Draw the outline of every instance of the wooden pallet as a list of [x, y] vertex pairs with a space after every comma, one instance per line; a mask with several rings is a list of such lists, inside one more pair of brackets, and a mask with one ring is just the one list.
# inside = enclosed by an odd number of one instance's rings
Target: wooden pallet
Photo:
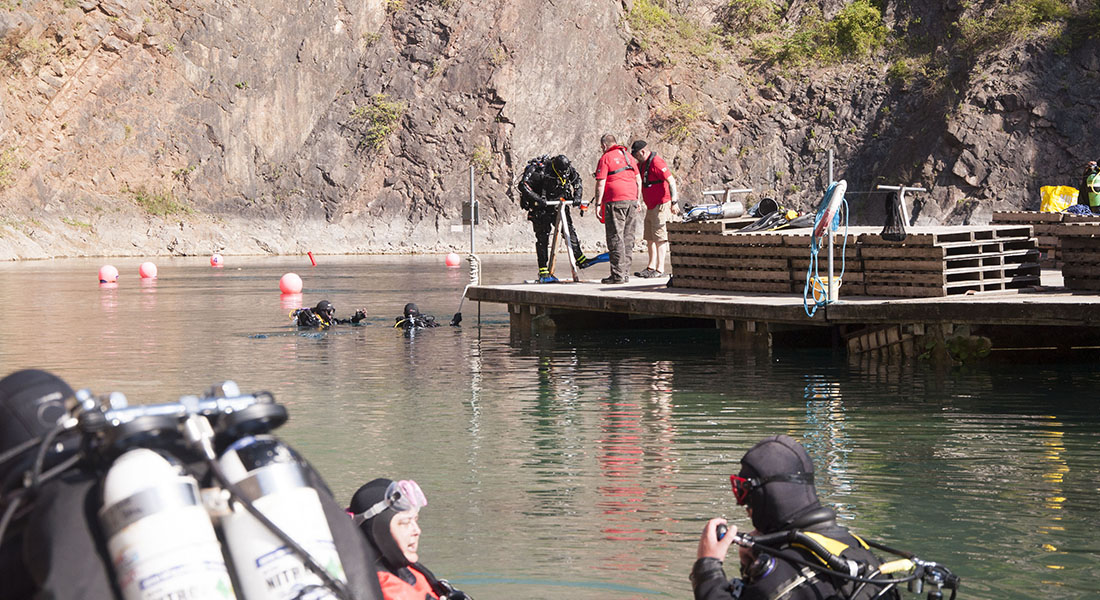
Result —
[[1023, 223], [1027, 224], [1061, 222], [1063, 215], [1062, 213], [1049, 213], [1030, 211], [994, 211], [991, 224], [1016, 224]]
[[790, 292], [789, 262], [783, 251], [783, 234], [770, 232], [758, 232], [742, 233], [730, 224], [713, 222], [670, 224], [670, 260], [675, 275], [669, 284], [675, 287], [755, 292]]
[[1100, 289], [1100, 237], [1071, 236], [1062, 239], [1063, 264], [1062, 269], [1065, 286], [1070, 289], [1095, 291]]
[[[1032, 226], [1015, 224], [985, 227], [940, 227], [911, 231], [902, 243], [885, 241], [876, 229], [866, 228], [860, 233], [849, 233], [847, 240], [834, 245], [834, 269], [838, 274], [843, 263], [842, 296], [865, 295], [904, 297], [935, 297], [951, 295], [1012, 291], [1031, 287], [1039, 284], [1041, 252], [1033, 235]], [[670, 230], [670, 259], [675, 275], [671, 286], [742, 291], [801, 293], [805, 291], [807, 271], [810, 266], [810, 231], [804, 230], [743, 233], [725, 229], [724, 225], [704, 223], [700, 224], [679, 224]], [[818, 253], [818, 275], [825, 277], [827, 269], [826, 250]]]
[[1021, 226], [996, 226], [984, 228], [945, 228], [939, 231], [917, 232], [909, 234], [903, 242], [889, 242], [874, 234], [860, 236], [860, 253], [862, 258], [864, 291], [869, 295], [912, 297], [929, 297], [1017, 290], [1038, 285], [1041, 271], [1040, 261], [1041, 255], [1029, 225]]
[[1056, 234], [1058, 226], [1066, 215], [1059, 213], [1047, 213], [1031, 211], [994, 211], [990, 225], [1017, 225], [1032, 224], [1041, 254], [1041, 265], [1049, 267], [1056, 267], [1060, 265], [1060, 242]]
[[1042, 255], [1041, 264], [1045, 267], [1061, 267], [1063, 262], [1061, 250], [1061, 237], [1080, 235], [1095, 235], [1091, 228], [1067, 228], [1066, 225], [1093, 224], [1100, 224], [1100, 215], [1079, 215], [1059, 213], [1045, 213], [1029, 211], [995, 211], [991, 223], [995, 225], [1004, 224], [1013, 225], [1029, 223], [1033, 226], [1038, 245]]

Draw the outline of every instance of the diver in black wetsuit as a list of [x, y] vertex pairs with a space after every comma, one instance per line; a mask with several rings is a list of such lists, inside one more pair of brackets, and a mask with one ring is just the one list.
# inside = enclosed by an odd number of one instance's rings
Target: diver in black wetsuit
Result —
[[[877, 575], [880, 562], [871, 552], [865, 542], [837, 523], [835, 511], [820, 504], [813, 481], [814, 467], [804, 447], [788, 435], [768, 437], [754, 446], [741, 459], [741, 470], [731, 481], [738, 504], [745, 505], [756, 531], [754, 536], [796, 529], [810, 535], [828, 549], [822, 551], [849, 563], [858, 572], [850, 574], [870, 578]], [[777, 551], [774, 555], [741, 549], [741, 579], [728, 580], [722, 566], [724, 557], [735, 537], [736, 529], [731, 527], [720, 541], [717, 537], [718, 527], [726, 524], [725, 519], [710, 519], [699, 543], [697, 558], [690, 576], [696, 600], [738, 599], [745, 600], [819, 600], [823, 598], [842, 600], [898, 599], [897, 587], [856, 583], [806, 567], [798, 561], [821, 565], [827, 557], [820, 557], [806, 547], [783, 540], [775, 545]]]
[[434, 316], [421, 314], [416, 304], [412, 303], [407, 303], [404, 308], [402, 317], [395, 318], [395, 328], [401, 328], [407, 331], [423, 328], [430, 328], [439, 326]]
[[367, 317], [364, 309], [358, 309], [351, 318], [342, 319], [335, 317], [335, 309], [332, 303], [327, 300], [322, 300], [314, 308], [301, 308], [290, 313], [290, 317], [296, 321], [297, 326], [305, 328], [313, 328], [326, 329], [335, 324], [358, 324]]
[[553, 283], [559, 281], [550, 273], [549, 262], [551, 232], [560, 210], [557, 203], [548, 206], [547, 202], [566, 202], [564, 213], [565, 221], [575, 262], [582, 269], [609, 260], [606, 252], [593, 258], [586, 257], [581, 249], [580, 242], [573, 225], [568, 205], [582, 207], [582, 179], [565, 155], [558, 155], [553, 158], [542, 156], [531, 159], [526, 166], [518, 186], [521, 208], [527, 211], [536, 237], [536, 251], [540, 283]]

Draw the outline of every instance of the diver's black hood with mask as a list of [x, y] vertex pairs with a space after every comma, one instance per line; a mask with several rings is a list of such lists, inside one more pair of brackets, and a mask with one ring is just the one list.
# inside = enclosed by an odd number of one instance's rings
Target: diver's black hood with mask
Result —
[[785, 434], [767, 438], [753, 446], [741, 459], [742, 467], [738, 476], [748, 479], [755, 479], [764, 482], [750, 490], [746, 503], [752, 510], [751, 518], [755, 528], [764, 534], [783, 530], [807, 520], [818, 520], [832, 516], [832, 511], [823, 508], [819, 501], [813, 481], [814, 466], [803, 445]]
[[[407, 559], [398, 544], [393, 538], [390, 529], [391, 520], [399, 513], [388, 507], [365, 521], [359, 526], [370, 542], [380, 553], [382, 558], [391, 571], [396, 571], [411, 564]], [[379, 502], [384, 501], [386, 491], [393, 481], [385, 478], [377, 478], [363, 485], [353, 495], [349, 508], [354, 514], [360, 514], [369, 510]]]

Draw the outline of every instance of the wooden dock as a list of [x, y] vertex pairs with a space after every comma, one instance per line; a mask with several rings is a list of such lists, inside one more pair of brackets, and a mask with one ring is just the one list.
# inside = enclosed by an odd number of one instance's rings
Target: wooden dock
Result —
[[897, 347], [925, 348], [923, 338], [930, 336], [941, 341], [957, 334], [988, 336], [996, 349], [1043, 347], [1061, 348], [1100, 347], [1100, 293], [1066, 290], [1058, 271], [1044, 270], [1039, 287], [994, 294], [982, 293], [925, 298], [846, 297], [841, 287], [840, 301], [822, 308], [813, 319], [806, 315], [801, 294], [738, 292], [667, 287], [667, 280], [632, 279], [630, 283], [614, 285], [596, 283], [518, 284], [472, 286], [467, 293], [468, 300], [508, 304], [513, 336], [531, 336], [541, 319], [563, 329], [577, 323], [589, 327], [613, 324], [617, 320], [628, 320], [632, 326], [644, 327], [647, 320], [683, 319], [685, 323], [711, 322], [719, 330], [722, 345], [729, 348], [770, 347], [776, 333], [790, 339], [791, 334], [828, 332], [852, 353], [880, 352]]
[[[986, 226], [945, 226], [910, 228], [902, 242], [883, 239], [880, 228], [854, 227], [847, 229], [847, 245], [835, 247], [838, 266], [843, 255], [846, 265], [838, 302], [821, 307], [813, 318], [808, 315], [803, 298], [810, 259], [810, 231], [805, 229], [745, 233], [741, 230], [751, 219], [669, 224], [672, 281], [642, 279], [623, 285], [587, 283], [493, 285], [470, 287], [468, 300], [508, 304], [513, 336], [526, 337], [542, 329], [661, 325], [717, 327], [723, 347], [739, 349], [770, 348], [778, 339], [804, 346], [808, 341], [825, 339], [854, 355], [938, 353], [944, 360], [1010, 349], [1100, 349], [1100, 221], [1094, 218], [1032, 213], [998, 213], [1002, 223]], [[1050, 259], [1051, 246], [1041, 247], [1035, 229], [1057, 240], [1065, 270], [1041, 269], [1041, 253], [1045, 249]], [[827, 276], [824, 250], [818, 254], [818, 276]]]

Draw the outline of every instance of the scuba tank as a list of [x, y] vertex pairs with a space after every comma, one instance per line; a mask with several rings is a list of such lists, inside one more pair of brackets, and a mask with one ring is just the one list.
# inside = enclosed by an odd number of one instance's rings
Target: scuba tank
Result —
[[[335, 579], [346, 582], [346, 577], [316, 490], [309, 486], [303, 461], [291, 448], [271, 435], [246, 436], [231, 444], [217, 461], [226, 476], [258, 510], [304, 549]], [[229, 514], [221, 518], [221, 526], [242, 596], [247, 600], [288, 600], [300, 598], [336, 598], [333, 592], [323, 586], [321, 578], [309, 570], [301, 558], [242, 506], [235, 502]]]
[[110, 467], [103, 484], [103, 507], [99, 513], [99, 520], [106, 536], [110, 560], [118, 585], [126, 600], [174, 598], [205, 598], [228, 599], [235, 598], [229, 574], [210, 518], [200, 498], [199, 487], [194, 477], [188, 475], [176, 459], [151, 449], [137, 448], [123, 453]]
[[712, 219], [735, 218], [740, 217], [744, 212], [744, 205], [738, 201], [732, 201], [719, 204], [712, 204], [687, 207], [684, 222], [689, 222]]

